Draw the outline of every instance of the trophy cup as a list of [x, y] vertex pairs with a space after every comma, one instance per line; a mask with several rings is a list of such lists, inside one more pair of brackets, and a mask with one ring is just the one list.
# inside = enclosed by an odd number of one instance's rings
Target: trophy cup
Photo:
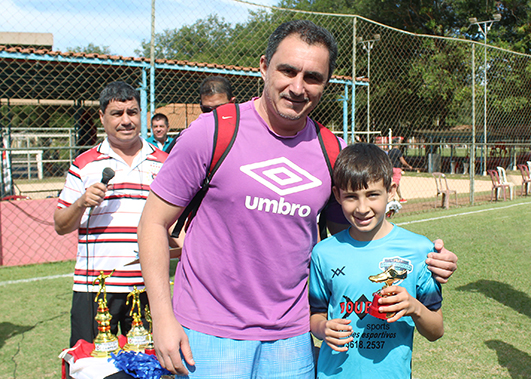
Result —
[[[373, 282], [380, 283], [384, 283], [383, 289], [392, 285], [399, 281], [404, 280], [407, 276], [407, 270], [396, 270], [394, 266], [390, 266], [383, 272], [379, 274], [375, 275], [369, 276], [369, 280]], [[378, 300], [382, 297], [379, 290], [373, 294], [373, 300], [368, 310], [369, 314], [380, 319], [385, 319], [393, 317], [394, 313], [383, 313], [379, 312], [379, 307]]]
[[152, 320], [150, 310], [148, 305], [146, 303], [145, 307], [144, 312], [145, 310], [145, 316], [146, 320], [149, 324], [148, 341], [148, 343], [146, 347], [146, 353], [150, 354], [154, 354], [155, 350], [154, 349], [154, 343], [152, 333]]
[[[133, 317], [132, 327], [127, 334], [127, 343], [124, 347], [124, 350], [129, 351], [144, 352], [149, 343], [147, 330], [144, 327], [141, 318], [141, 304], [139, 294], [145, 291], [145, 288], [139, 291], [135, 285], [133, 291], [128, 294], [126, 304], [127, 306], [129, 303], [129, 298], [132, 297], [132, 306], [129, 315]], [[138, 313], [134, 312], [137, 307]]]
[[[105, 280], [113, 274], [114, 270], [108, 275], [104, 275], [104, 271], [100, 271], [100, 275], [93, 281], [93, 286], [98, 280], [100, 287], [95, 299], [98, 303], [98, 307], [97, 314], [95, 318], [98, 324], [99, 333], [94, 340], [94, 349], [91, 354], [91, 356], [99, 358], [107, 358], [111, 356], [111, 353], [118, 353], [120, 349], [117, 337], [112, 334], [110, 330], [110, 322], [112, 318], [111, 314], [109, 312], [106, 299], [106, 293]], [[98, 298], [102, 293], [102, 298]]]

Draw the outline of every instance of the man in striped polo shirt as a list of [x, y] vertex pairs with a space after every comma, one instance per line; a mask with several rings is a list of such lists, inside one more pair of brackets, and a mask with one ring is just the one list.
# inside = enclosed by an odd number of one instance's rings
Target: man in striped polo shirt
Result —
[[[54, 215], [55, 229], [60, 235], [78, 231], [79, 237], [74, 279], [74, 290], [71, 313], [71, 347], [81, 338], [91, 343], [97, 334], [97, 324], [94, 319], [97, 311], [97, 305], [94, 301], [100, 284], [92, 284], [102, 270], [106, 276], [114, 271], [105, 281], [108, 307], [112, 317], [111, 332], [118, 335], [118, 325], [122, 335], [130, 330], [132, 320], [126, 303], [128, 294], [135, 287], [144, 286], [139, 264], [126, 265], [136, 259], [137, 241], [137, 227], [151, 184], [168, 155], [155, 148], [140, 137], [140, 97], [138, 91], [124, 82], [112, 82], [100, 94], [100, 119], [107, 135], [101, 143], [77, 157], [70, 168]], [[102, 171], [107, 168], [114, 170], [115, 176], [105, 185], [102, 181]], [[144, 291], [140, 300], [146, 305], [147, 297]]]

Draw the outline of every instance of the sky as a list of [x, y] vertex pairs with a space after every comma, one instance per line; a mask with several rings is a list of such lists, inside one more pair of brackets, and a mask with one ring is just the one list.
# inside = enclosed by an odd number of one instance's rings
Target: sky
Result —
[[[0, 31], [13, 32], [52, 33], [54, 38], [53, 50], [62, 51], [75, 47], [84, 47], [91, 43], [97, 46], [108, 46], [113, 55], [136, 56], [135, 51], [140, 49], [142, 41], [149, 41], [151, 34], [151, 0], [2, 0], [2, 10], [0, 14]], [[233, 0], [156, 0], [155, 6], [156, 12], [155, 16], [156, 34], [166, 29], [173, 29], [192, 24], [197, 20], [214, 13], [231, 23], [242, 22], [248, 18], [248, 9], [257, 10], [261, 8], [243, 4]], [[247, 0], [253, 3], [263, 5], [275, 5], [279, 0]]]

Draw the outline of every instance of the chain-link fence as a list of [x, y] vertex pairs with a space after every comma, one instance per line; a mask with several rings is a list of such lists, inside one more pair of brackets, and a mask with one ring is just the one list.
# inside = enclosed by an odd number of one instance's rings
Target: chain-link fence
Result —
[[[531, 106], [531, 57], [471, 41], [411, 34], [355, 16], [310, 13], [252, 5], [237, 0], [191, 2], [187, 5], [166, 0], [132, 2], [116, 1], [102, 12], [93, 13], [98, 7], [94, 1], [86, 1], [79, 10], [74, 3], [35, 1], [23, 6], [10, 5], [1, 23], [8, 33], [0, 33], [0, 123], [3, 146], [1, 197], [43, 199], [56, 196], [62, 188], [66, 171], [75, 156], [104, 138], [98, 113], [98, 96], [105, 85], [114, 80], [126, 81], [142, 91], [142, 134], [149, 134], [149, 111], [166, 113], [170, 121], [170, 135], [186, 127], [200, 114], [198, 89], [201, 81], [209, 75], [224, 75], [230, 79], [238, 103], [261, 95], [263, 83], [257, 68], [260, 56], [264, 53], [269, 34], [282, 22], [293, 19], [309, 19], [331, 31], [338, 41], [339, 53], [335, 74], [320, 103], [311, 115], [351, 143], [358, 140], [374, 142], [387, 149], [393, 144], [401, 149], [407, 162], [414, 168], [405, 172], [401, 182], [401, 195], [409, 201], [402, 204], [402, 212], [432, 209], [443, 205], [432, 172], [445, 172], [450, 189], [457, 191], [457, 204], [464, 205], [490, 199], [492, 186], [485, 171], [503, 167], [515, 190], [522, 182], [517, 166], [531, 160]], [[54, 34], [52, 43], [49, 34], [17, 35], [29, 30]], [[7, 237], [2, 226], [3, 247]], [[22, 31], [21, 25], [32, 26]]]

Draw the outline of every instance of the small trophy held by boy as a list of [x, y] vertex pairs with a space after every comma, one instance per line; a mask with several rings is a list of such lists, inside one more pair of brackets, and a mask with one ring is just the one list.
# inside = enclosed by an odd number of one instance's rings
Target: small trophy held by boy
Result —
[[[383, 272], [379, 274], [369, 276], [369, 280], [373, 282], [380, 283], [384, 283], [383, 289], [388, 287], [396, 283], [396, 282], [404, 280], [407, 276], [407, 270], [397, 270], [394, 266], [390, 266]], [[379, 290], [373, 294], [373, 300], [368, 310], [369, 314], [380, 319], [386, 319], [392, 317], [395, 313], [383, 313], [379, 312], [379, 305], [378, 300], [382, 297]]]

